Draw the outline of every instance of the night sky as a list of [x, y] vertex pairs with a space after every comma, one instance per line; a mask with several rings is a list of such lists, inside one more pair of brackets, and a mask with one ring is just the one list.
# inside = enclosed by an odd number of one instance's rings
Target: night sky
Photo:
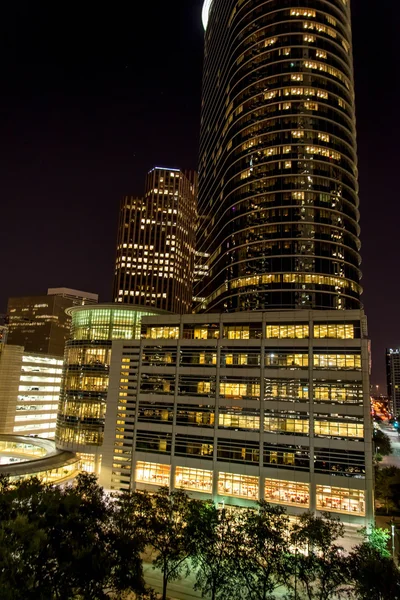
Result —
[[[19, 0], [2, 4], [0, 23], [1, 94], [0, 99], [0, 183], [1, 203], [0, 226], [0, 313], [5, 311], [8, 296], [45, 293], [47, 287], [66, 286], [98, 293], [103, 302], [111, 299], [114, 252], [119, 201], [123, 194], [142, 194], [146, 172], [153, 166], [197, 168], [203, 37], [200, 15], [202, 0], [158, 0], [105, 3]], [[372, 382], [385, 392], [384, 347], [400, 345], [400, 281], [399, 256], [400, 234], [400, 196], [396, 181], [400, 149], [398, 56], [400, 5], [394, 0], [352, 0], [359, 155], [364, 301], [368, 317], [373, 354]]]

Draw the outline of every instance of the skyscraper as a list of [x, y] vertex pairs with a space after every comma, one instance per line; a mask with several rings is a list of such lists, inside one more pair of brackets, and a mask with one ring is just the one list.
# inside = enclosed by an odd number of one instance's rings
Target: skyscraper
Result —
[[192, 295], [196, 214], [196, 200], [197, 186], [195, 173], [185, 175], [181, 170], [156, 167], [147, 174], [144, 198], [123, 197], [121, 205], [118, 234], [113, 297], [115, 302], [127, 303], [154, 307], [179, 313], [190, 312], [192, 304]]
[[302, 3], [285, 0], [262, 3], [232, 0], [205, 0], [202, 18], [206, 27], [199, 176], [199, 226], [197, 250], [209, 256], [206, 274], [195, 288], [198, 311], [228, 311], [278, 308], [351, 309], [360, 308], [360, 254], [356, 144], [350, 13], [349, 0], [314, 0]]
[[387, 385], [387, 393], [389, 397], [390, 407], [391, 412], [396, 416], [400, 414], [400, 348], [395, 349], [386, 349], [386, 363]]
[[[113, 490], [134, 488], [153, 490], [161, 485], [188, 490], [193, 496], [235, 506], [251, 506], [260, 499], [285, 506], [293, 517], [307, 510], [334, 513], [347, 525], [347, 534], [373, 522], [373, 480], [369, 380], [369, 344], [366, 318], [360, 304], [359, 239], [350, 19], [348, 0], [308, 1], [303, 9], [294, 2], [271, 0], [263, 3], [252, 0], [207, 0], [203, 8], [206, 33], [200, 161], [198, 241], [196, 251], [195, 292], [196, 314], [144, 316], [141, 339], [113, 343], [104, 431], [105, 440], [100, 480], [105, 487]], [[131, 410], [121, 411], [123, 400]]]

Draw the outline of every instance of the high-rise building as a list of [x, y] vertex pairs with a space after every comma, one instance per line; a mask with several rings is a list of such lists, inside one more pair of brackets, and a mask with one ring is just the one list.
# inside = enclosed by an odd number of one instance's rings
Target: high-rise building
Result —
[[400, 414], [400, 348], [395, 349], [386, 349], [386, 364], [387, 386], [387, 392], [389, 399], [389, 404], [391, 412], [396, 416]]
[[190, 312], [192, 305], [192, 297], [196, 211], [197, 177], [195, 173], [184, 173], [180, 170], [155, 167], [147, 174], [144, 198], [124, 197], [121, 204], [118, 234], [113, 297], [115, 302], [127, 303], [158, 308], [178, 313]]
[[350, 0], [310, 0], [302, 4], [289, 0], [260, 3], [234, 0], [205, 0], [202, 19], [206, 28], [199, 175], [199, 225], [197, 251], [209, 255], [207, 272], [194, 288], [198, 311], [221, 311], [310, 308], [319, 309], [360, 309], [360, 255], [355, 116], [350, 9]]
[[196, 314], [144, 317], [142, 339], [123, 343], [113, 341], [100, 482], [109, 489], [155, 489], [160, 485], [188, 490], [195, 496], [237, 506], [250, 506], [260, 499], [286, 506], [289, 514], [324, 511], [338, 516], [352, 532], [373, 522], [373, 480], [369, 380], [369, 349], [366, 319], [361, 304], [357, 178], [350, 14], [349, 0], [309, 0], [304, 7], [291, 0], [258, 3], [251, 0], [205, 0], [203, 16], [206, 29], [199, 180], [198, 227], [194, 295]]
[[98, 298], [96, 294], [81, 292], [67, 288], [57, 288], [49, 289], [47, 295], [18, 297], [9, 298], [7, 311], [9, 321], [7, 342], [12, 345], [23, 346], [26, 352], [47, 354], [53, 356], [63, 356], [65, 343], [69, 335], [70, 324], [71, 320], [64, 310], [75, 305], [83, 305], [97, 303]]

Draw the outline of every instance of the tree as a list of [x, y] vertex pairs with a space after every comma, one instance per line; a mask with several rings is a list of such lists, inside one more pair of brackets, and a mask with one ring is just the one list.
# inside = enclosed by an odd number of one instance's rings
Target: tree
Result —
[[369, 542], [365, 542], [356, 547], [350, 555], [350, 569], [353, 581], [353, 586], [355, 597], [359, 600], [400, 600], [400, 576], [398, 568], [391, 557], [383, 556], [379, 549]]
[[291, 540], [292, 552], [287, 556], [286, 569], [286, 585], [289, 590], [289, 598], [313, 600], [326, 600], [348, 595], [350, 576], [348, 560], [344, 553], [344, 549], [335, 542], [344, 535], [344, 528], [342, 524], [328, 514], [324, 514], [320, 517], [316, 517], [310, 513], [306, 513], [300, 516], [298, 523], [293, 526], [291, 533]]
[[283, 507], [269, 504], [262, 500], [258, 505], [258, 509], [243, 511], [238, 520], [235, 538], [235, 562], [241, 589], [240, 598], [252, 600], [268, 600], [276, 589], [282, 585], [284, 576], [284, 559], [289, 550], [288, 538], [289, 520]]
[[373, 436], [375, 447], [375, 452], [383, 456], [387, 456], [392, 454], [392, 448], [390, 438], [384, 433], [379, 429], [374, 429]]
[[80, 474], [75, 484], [63, 488], [44, 485], [36, 478], [11, 484], [0, 480], [0, 586], [2, 597], [8, 600], [68, 600], [72, 599], [91, 600], [100, 600], [108, 598], [110, 593], [119, 594], [127, 589], [140, 592], [144, 589], [141, 564], [139, 553], [141, 546], [135, 536], [125, 537], [116, 516], [117, 507], [106, 497], [103, 491], [97, 484], [95, 476]]
[[180, 490], [171, 492], [166, 488], [161, 488], [158, 492], [152, 495], [152, 504], [148, 524], [148, 541], [157, 553], [152, 566], [161, 570], [163, 582], [162, 600], [166, 600], [168, 583], [188, 575], [190, 571], [188, 559], [193, 553], [193, 540], [189, 534], [187, 525], [190, 519], [191, 502], [195, 504], [196, 500], [190, 500], [187, 494]]
[[396, 499], [397, 501], [396, 486], [400, 480], [400, 469], [394, 466], [375, 469], [375, 493], [376, 501], [385, 508], [386, 514], [389, 514], [390, 510], [396, 509]]
[[360, 531], [365, 543], [366, 543], [375, 550], [376, 550], [379, 555], [383, 557], [389, 557], [392, 555], [388, 549], [388, 543], [391, 537], [389, 531], [385, 529], [373, 527], [369, 531], [364, 526]]
[[208, 596], [213, 600], [232, 598], [232, 587], [234, 587], [235, 573], [235, 562], [233, 553], [236, 524], [235, 515], [223, 509], [219, 509], [211, 502], [196, 505], [198, 510], [191, 510], [189, 533], [193, 538], [194, 548], [193, 564], [197, 568], [196, 575], [195, 589], [201, 591], [203, 596]]

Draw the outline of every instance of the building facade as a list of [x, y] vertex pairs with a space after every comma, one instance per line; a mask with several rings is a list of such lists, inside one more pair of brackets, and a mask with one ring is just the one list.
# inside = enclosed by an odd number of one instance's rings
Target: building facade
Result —
[[60, 390], [63, 360], [59, 357], [40, 354], [26, 354], [22, 346], [4, 345], [0, 350], [0, 434], [17, 435], [33, 435], [43, 438], [54, 439]]
[[361, 527], [373, 519], [371, 424], [368, 381], [369, 355], [365, 316], [362, 311], [297, 311], [287, 311], [153, 317], [144, 319], [145, 340], [113, 342], [100, 483], [110, 490], [133, 489], [155, 490], [157, 486], [166, 485], [173, 489], [183, 489], [195, 496], [233, 505], [249, 505], [260, 499], [286, 506], [289, 513], [295, 515], [307, 510], [331, 512], [349, 524]]
[[63, 375], [57, 421], [56, 438], [57, 448], [78, 453], [83, 470], [99, 473], [100, 468], [104, 435], [104, 423], [107, 406], [107, 396], [112, 344], [113, 340], [126, 340], [139, 339], [141, 332], [141, 318], [146, 315], [163, 314], [155, 309], [125, 305], [111, 304], [99, 304], [92, 306], [77, 306], [67, 309], [68, 316], [72, 319], [70, 337], [66, 344]]
[[387, 392], [389, 399], [390, 411], [396, 416], [400, 414], [400, 348], [395, 349], [386, 349], [386, 364], [387, 386]]
[[153, 307], [178, 313], [190, 312], [192, 305], [192, 296], [196, 216], [196, 203], [197, 187], [196, 174], [184, 174], [181, 170], [160, 168], [156, 167], [147, 174], [144, 198], [124, 197], [121, 204], [118, 232], [113, 299], [117, 302]]
[[205, 0], [202, 19], [206, 28], [200, 151], [197, 251], [209, 256], [205, 274], [195, 287], [196, 311], [225, 311], [310, 308], [323, 309], [360, 309], [360, 255], [356, 141], [350, 9], [350, 0], [310, 0], [303, 4], [289, 0], [272, 0], [263, 4], [251, 0]]
[[69, 334], [70, 324], [70, 318], [64, 311], [71, 306], [97, 302], [97, 295], [66, 288], [49, 289], [47, 295], [35, 296], [13, 297], [8, 300], [8, 344], [23, 346], [28, 353], [40, 353], [63, 357], [65, 344]]

